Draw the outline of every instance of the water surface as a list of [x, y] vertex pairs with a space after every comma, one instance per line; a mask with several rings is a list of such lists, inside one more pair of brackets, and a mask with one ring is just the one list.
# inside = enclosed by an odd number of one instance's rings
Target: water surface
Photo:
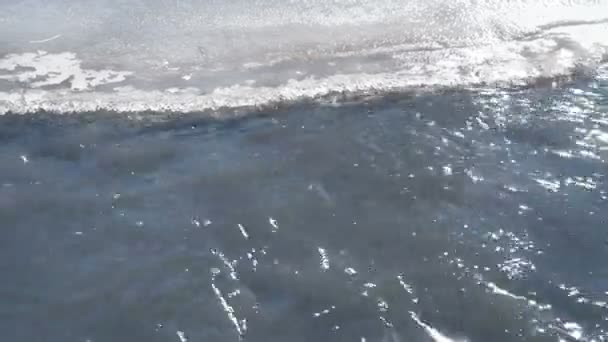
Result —
[[0, 219], [3, 229], [0, 252], [0, 267], [5, 276], [0, 285], [0, 333], [3, 340], [92, 341], [380, 341], [602, 341], [607, 339], [608, 259], [606, 162], [608, 143], [608, 94], [605, 73], [556, 88], [446, 90], [441, 92], [414, 92], [338, 105], [303, 104], [252, 113], [242, 118], [218, 120], [199, 114], [140, 121], [105, 112], [70, 115], [45, 114], [0, 116]]

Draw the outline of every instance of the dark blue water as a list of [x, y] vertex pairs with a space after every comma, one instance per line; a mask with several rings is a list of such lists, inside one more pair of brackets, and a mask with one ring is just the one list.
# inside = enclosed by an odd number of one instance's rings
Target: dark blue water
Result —
[[204, 114], [160, 118], [144, 113], [137, 119], [105, 112], [72, 115], [40, 114], [0, 117], [0, 341], [287, 341], [603, 341], [608, 339], [608, 217], [606, 176], [608, 153], [608, 84], [600, 77], [554, 88], [452, 90], [403, 94], [336, 106], [304, 104], [255, 113], [239, 119], [210, 119]]

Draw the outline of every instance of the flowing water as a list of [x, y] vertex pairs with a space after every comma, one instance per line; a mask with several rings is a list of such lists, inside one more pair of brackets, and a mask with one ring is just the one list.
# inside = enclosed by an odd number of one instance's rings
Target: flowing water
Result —
[[354, 341], [359, 342], [438, 341], [607, 341], [608, 337], [608, 188], [606, 181], [608, 153], [608, 1], [340, 1], [186, 1], [174, 0], [126, 1], [10, 0], [0, 3], [0, 251], [0, 336], [2, 341]]

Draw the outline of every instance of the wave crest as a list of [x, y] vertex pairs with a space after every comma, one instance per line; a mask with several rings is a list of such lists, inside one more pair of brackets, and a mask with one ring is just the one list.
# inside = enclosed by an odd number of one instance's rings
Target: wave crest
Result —
[[[151, 111], [187, 112], [256, 106], [318, 98], [337, 93], [393, 92], [418, 87], [444, 87], [486, 84], [503, 85], [522, 85], [538, 80], [569, 76], [581, 69], [592, 69], [608, 57], [608, 1], [441, 1], [415, 1], [383, 0], [373, 4], [358, 0], [346, 0], [290, 2], [263, 0], [254, 3], [239, 1], [229, 3], [156, 0], [143, 4], [110, 0], [87, 2], [30, 0], [0, 5], [9, 16], [0, 16], [0, 47], [0, 114], [41, 111], [64, 112], [107, 110], [122, 112]], [[43, 23], [56, 22], [62, 18], [70, 18], [52, 32], [41, 30]], [[33, 17], [26, 28], [17, 19], [27, 14]]]

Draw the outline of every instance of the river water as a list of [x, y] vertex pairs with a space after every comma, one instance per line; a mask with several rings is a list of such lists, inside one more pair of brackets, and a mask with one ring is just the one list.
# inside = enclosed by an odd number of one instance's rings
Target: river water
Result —
[[218, 120], [195, 114], [159, 119], [127, 119], [115, 113], [11, 115], [0, 117], [0, 217], [4, 231], [0, 251], [0, 266], [6, 278], [1, 284], [0, 327], [4, 340], [93, 341], [284, 341], [508, 341], [605, 340], [608, 327], [608, 258], [606, 162], [608, 143], [608, 91], [606, 74], [561, 86], [503, 90], [483, 89], [409, 93], [337, 104], [300, 104], [252, 114], [244, 118]]

